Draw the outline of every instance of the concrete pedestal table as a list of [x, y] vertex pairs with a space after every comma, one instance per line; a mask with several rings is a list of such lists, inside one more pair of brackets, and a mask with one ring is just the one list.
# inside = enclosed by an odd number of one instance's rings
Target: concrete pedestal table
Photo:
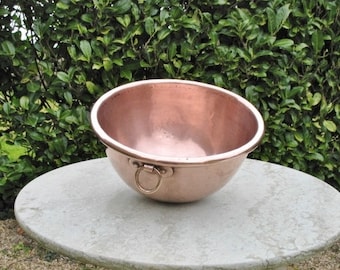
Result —
[[286, 265], [300, 259], [304, 259], [332, 244], [340, 238], [340, 193], [325, 183], [307, 174], [288, 168], [264, 162], [247, 159], [233, 179], [220, 191], [198, 202], [185, 204], [169, 204], [153, 201], [138, 194], [127, 187], [117, 175], [106, 158], [77, 163], [48, 172], [29, 183], [18, 195], [15, 205], [15, 212], [17, 220], [23, 229], [32, 237], [50, 249], [80, 260], [115, 269], [269, 269]]

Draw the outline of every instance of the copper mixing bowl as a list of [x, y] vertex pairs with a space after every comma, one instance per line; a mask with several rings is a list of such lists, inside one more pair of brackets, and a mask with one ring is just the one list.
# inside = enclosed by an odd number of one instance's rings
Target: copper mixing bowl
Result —
[[188, 202], [200, 199], [218, 190], [225, 185], [236, 172], [249, 153], [254, 150], [259, 143], [264, 133], [264, 125], [262, 117], [255, 107], [249, 102], [240, 96], [232, 92], [212, 85], [191, 81], [167, 79], [154, 79], [130, 83], [116, 88], [106, 93], [97, 100], [91, 112], [91, 124], [98, 137], [107, 147], [107, 155], [115, 169], [123, 180], [133, 189], [152, 199], [168, 202]]

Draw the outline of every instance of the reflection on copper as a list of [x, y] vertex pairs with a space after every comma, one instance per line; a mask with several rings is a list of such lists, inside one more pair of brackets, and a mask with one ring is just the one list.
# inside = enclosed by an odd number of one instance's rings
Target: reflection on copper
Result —
[[[95, 132], [103, 143], [108, 147], [107, 154], [115, 168], [125, 182], [131, 187], [149, 197], [157, 200], [175, 202], [184, 202], [197, 200], [206, 196], [221, 188], [237, 170], [248, 154], [256, 148], [264, 134], [264, 124], [261, 116], [254, 106], [241, 97], [227, 90], [210, 85], [191, 81], [163, 79], [134, 82], [118, 87], [104, 94], [95, 104], [91, 113], [91, 122]], [[164, 167], [172, 168], [173, 172], [171, 176], [164, 177], [157, 174]], [[142, 164], [137, 168], [131, 166], [131, 159], [136, 160], [135, 164]], [[148, 183], [149, 187], [143, 190], [143, 181]], [[152, 187], [157, 185], [157, 191]], [[153, 170], [147, 166], [154, 166]], [[136, 179], [136, 171], [139, 177]]]

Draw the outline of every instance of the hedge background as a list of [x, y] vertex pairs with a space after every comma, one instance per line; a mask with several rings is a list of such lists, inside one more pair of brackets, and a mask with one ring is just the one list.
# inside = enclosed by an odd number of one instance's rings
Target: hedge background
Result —
[[266, 133], [261, 145], [250, 157], [293, 167], [314, 175], [338, 188], [340, 184], [340, 145], [339, 141], [340, 121], [340, 9], [338, 1], [320, 0], [271, 0], [255, 1], [233, 0], [194, 1], [162, 0], [56, 0], [22, 1], [1, 0], [0, 6], [0, 210], [2, 217], [11, 211], [16, 194], [26, 183], [42, 173], [63, 165], [104, 155], [104, 148], [94, 136], [89, 124], [89, 113], [91, 106], [99, 96], [113, 87], [135, 80], [154, 78], [175, 78], [195, 80], [213, 84], [229, 89], [247, 98], [260, 110], [266, 123]]

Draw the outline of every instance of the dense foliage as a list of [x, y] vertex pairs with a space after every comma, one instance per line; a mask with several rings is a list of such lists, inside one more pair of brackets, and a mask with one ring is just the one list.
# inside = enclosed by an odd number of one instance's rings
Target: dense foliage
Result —
[[[261, 111], [266, 123], [266, 134], [261, 145], [251, 156], [255, 158], [282, 164], [304, 171], [327, 181], [336, 186], [340, 184], [340, 145], [339, 141], [340, 121], [340, 8], [336, 0], [265, 0], [255, 1], [233, 0], [184, 0], [54, 0], [24, 1], [0, 0], [0, 127], [2, 143], [0, 150], [0, 208], [10, 208], [18, 191], [30, 180], [42, 173], [65, 164], [104, 155], [103, 147], [94, 136], [89, 125], [88, 113], [93, 102], [106, 91], [116, 86], [130, 81], [152, 78], [177, 78], [201, 81], [227, 88], [247, 98]], [[13, 145], [25, 150], [19, 157], [12, 158], [8, 150]]]

